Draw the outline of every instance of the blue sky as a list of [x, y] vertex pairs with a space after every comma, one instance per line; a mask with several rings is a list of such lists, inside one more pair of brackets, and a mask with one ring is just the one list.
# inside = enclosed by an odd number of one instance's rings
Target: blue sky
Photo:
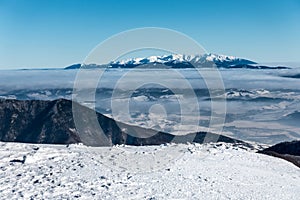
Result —
[[81, 63], [89, 52], [99, 43], [112, 35], [129, 29], [143, 27], [162, 27], [176, 30], [186, 34], [196, 40], [209, 52], [242, 57], [261, 62], [300, 62], [300, 0], [204, 0], [176, 0], [150, 0], [138, 1], [130, 0], [126, 1], [114, 0], [107, 1], [75, 0], [0, 0], [0, 68], [29, 68], [62, 67], [75, 63]]

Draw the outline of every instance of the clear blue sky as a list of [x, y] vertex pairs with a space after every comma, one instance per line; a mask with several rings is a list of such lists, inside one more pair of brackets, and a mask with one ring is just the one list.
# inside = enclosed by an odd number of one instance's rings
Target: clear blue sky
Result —
[[163, 27], [177, 30], [190, 36], [200, 43], [209, 52], [244, 57], [260, 62], [300, 62], [300, 0], [191, 0], [141, 0], [137, 1], [131, 0], [126, 1], [118, 0], [101, 1], [85, 0], [0, 0], [0, 68], [24, 68], [63, 67], [73, 63], [80, 63], [90, 51], [99, 43], [112, 35], [128, 29], [143, 27]]

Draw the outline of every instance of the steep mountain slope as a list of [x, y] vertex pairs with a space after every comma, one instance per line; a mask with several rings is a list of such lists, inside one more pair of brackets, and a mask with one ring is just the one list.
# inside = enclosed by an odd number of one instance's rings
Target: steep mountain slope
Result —
[[[95, 112], [87, 107], [75, 103], [72, 105], [72, 101], [63, 99], [51, 101], [29, 100], [22, 101], [20, 100], [8, 100], [0, 100], [0, 140], [7, 142], [20, 142], [37, 143], [60, 144], [68, 144], [81, 142], [87, 145], [96, 146], [107, 146], [117, 144], [140, 145], [157, 145], [171, 142], [184, 143], [189, 141], [192, 136], [193, 142], [202, 143], [206, 135], [205, 132], [192, 133], [184, 136], [175, 136], [171, 134], [129, 125], [118, 122], [99, 113], [96, 114], [99, 124], [105, 136], [94, 128], [94, 125], [89, 123], [89, 117], [96, 113]], [[75, 126], [74, 119], [72, 110], [72, 106], [76, 106], [76, 112], [80, 112], [82, 118], [78, 120], [82, 125], [79, 131]], [[244, 143], [241, 141], [237, 140], [221, 135], [217, 141], [233, 143]], [[209, 135], [213, 140], [219, 135], [209, 133]], [[143, 138], [137, 137], [143, 134]]]
[[64, 100], [50, 101], [42, 101], [38, 100], [32, 101], [4, 100], [0, 100], [0, 137], [1, 141], [18, 142], [43, 143], [55, 143], [59, 144], [80, 142], [80, 138], [75, 133], [71, 131], [72, 125], [71, 110], [65, 108], [69, 107], [70, 103]]

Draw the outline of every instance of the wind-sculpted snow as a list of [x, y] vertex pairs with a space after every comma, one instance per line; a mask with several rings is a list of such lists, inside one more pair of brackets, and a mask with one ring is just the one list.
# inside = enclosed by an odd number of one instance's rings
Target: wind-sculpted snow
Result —
[[[271, 199], [294, 200], [299, 199], [300, 187], [300, 169], [288, 162], [280, 159], [256, 153], [244, 147], [221, 143], [217, 144], [172, 144], [157, 146], [146, 146], [142, 147], [124, 146], [102, 147], [98, 148], [79, 145], [62, 146], [58, 145], [40, 145], [0, 142], [0, 191], [2, 199], [146, 199], [232, 199]], [[181, 156], [167, 163], [165, 161], [168, 156], [171, 156], [179, 152]], [[24, 163], [11, 161], [24, 159]]]

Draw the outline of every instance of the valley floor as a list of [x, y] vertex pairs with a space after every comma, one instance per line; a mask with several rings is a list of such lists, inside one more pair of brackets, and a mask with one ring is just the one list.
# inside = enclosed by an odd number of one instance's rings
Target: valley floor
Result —
[[229, 144], [175, 144], [143, 147], [116, 146], [112, 147], [87, 147], [83, 145], [46, 145], [7, 143], [0, 142], [0, 193], [1, 199], [127, 199], [264, 199], [299, 199], [300, 189], [300, 169], [287, 161], [257, 153], [241, 146]]

